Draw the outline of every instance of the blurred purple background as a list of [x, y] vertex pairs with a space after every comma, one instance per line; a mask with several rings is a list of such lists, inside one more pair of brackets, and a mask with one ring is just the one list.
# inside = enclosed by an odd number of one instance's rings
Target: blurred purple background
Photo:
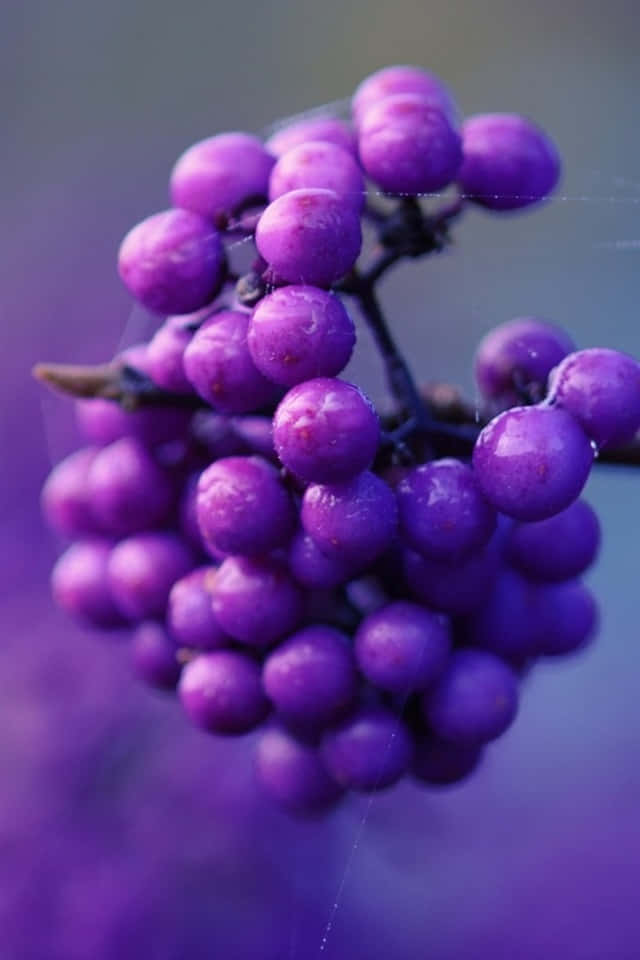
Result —
[[[146, 960], [368, 958], [637, 958], [640, 954], [639, 874], [640, 716], [635, 532], [640, 528], [639, 478], [630, 471], [602, 469], [587, 492], [602, 517], [606, 545], [591, 580], [604, 608], [601, 636], [585, 657], [536, 669], [527, 685], [521, 717], [471, 783], [440, 795], [404, 786], [373, 800], [352, 800], [325, 823], [293, 824], [264, 803], [254, 789], [248, 743], [221, 743], [189, 728], [171, 700], [149, 694], [130, 680], [126, 649], [75, 628], [53, 610], [46, 581], [57, 547], [40, 523], [37, 494], [50, 465], [75, 444], [70, 406], [39, 391], [28, 376], [36, 359], [99, 361], [150, 330], [148, 318], [133, 306], [115, 276], [115, 250], [128, 226], [166, 204], [166, 175], [177, 154], [191, 141], [226, 128], [259, 130], [278, 118], [348, 95], [363, 75], [389, 62], [412, 62], [434, 69], [454, 88], [464, 111], [513, 110], [532, 115], [557, 138], [567, 171], [557, 198], [542, 210], [511, 219], [471, 213], [458, 228], [456, 249], [434, 262], [407, 266], [390, 279], [383, 294], [400, 340], [424, 378], [447, 378], [469, 389], [472, 348], [486, 329], [519, 313], [540, 313], [566, 326], [581, 345], [611, 345], [639, 355], [640, 128], [635, 121], [640, 74], [635, 1], [514, 2], [331, 0], [311, 5], [288, 0], [211, 2], [31, 0], [5, 4], [0, 18], [0, 100], [3, 118], [3, 235], [0, 244], [2, 503], [0, 698], [0, 932], [2, 960], [110, 960], [144, 956]], [[357, 369], [377, 400], [383, 396], [379, 372], [364, 348]]]

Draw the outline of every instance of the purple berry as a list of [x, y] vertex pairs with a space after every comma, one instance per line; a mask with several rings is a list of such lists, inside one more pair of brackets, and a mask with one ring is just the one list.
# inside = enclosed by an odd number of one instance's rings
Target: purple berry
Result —
[[440, 740], [432, 736], [425, 736], [416, 741], [411, 770], [416, 779], [432, 786], [449, 786], [464, 780], [476, 770], [482, 757], [482, 747], [459, 745]]
[[352, 109], [355, 125], [359, 126], [370, 108], [388, 97], [400, 94], [411, 94], [418, 95], [431, 106], [440, 110], [450, 119], [454, 120], [457, 109], [451, 93], [438, 77], [418, 67], [406, 65], [395, 65], [377, 71], [364, 79], [357, 88], [352, 101]]
[[167, 407], [146, 407], [132, 411], [127, 411], [113, 401], [99, 398], [77, 400], [75, 404], [76, 419], [81, 434], [88, 442], [103, 446], [127, 436], [133, 436], [146, 446], [155, 447], [165, 443], [181, 439], [188, 430], [192, 411]]
[[554, 144], [543, 131], [526, 118], [513, 114], [496, 114], [471, 116], [463, 125], [463, 162], [458, 179], [464, 193], [473, 201], [492, 210], [501, 211], [522, 208], [542, 200], [552, 192], [560, 177], [560, 159]]
[[279, 277], [290, 283], [315, 285], [328, 288], [351, 269], [359, 255], [362, 241], [359, 216], [352, 206], [345, 205], [341, 197], [333, 191], [317, 188], [297, 189], [276, 199], [268, 206], [258, 222], [255, 239], [258, 251]]
[[562, 581], [582, 574], [595, 560], [600, 545], [600, 526], [595, 512], [585, 500], [577, 500], [563, 511], [548, 519], [536, 522], [514, 524], [507, 540], [507, 555], [509, 562], [530, 579], [546, 581]]
[[313, 625], [299, 631], [278, 646], [266, 659], [263, 671], [263, 681], [266, 692], [280, 714], [285, 720], [323, 726], [336, 719], [351, 705], [357, 691], [357, 675], [353, 653], [348, 637], [329, 626]]
[[270, 380], [290, 387], [316, 377], [333, 377], [340, 373], [349, 361], [356, 339], [354, 324], [339, 298], [317, 287], [292, 285], [278, 289], [259, 302], [252, 316], [248, 333], [248, 346], [255, 365]]
[[344, 559], [356, 567], [364, 567], [390, 546], [395, 536], [397, 527], [397, 509], [395, 495], [388, 485], [375, 474], [365, 471], [349, 483], [332, 485], [326, 484], [312, 484], [306, 490], [302, 501], [301, 519], [304, 528], [321, 550]]
[[469, 619], [466, 640], [470, 645], [489, 651], [510, 662], [519, 662], [537, 654], [540, 623], [539, 588], [513, 571], [504, 568], [486, 596], [482, 605]]
[[359, 152], [365, 172], [384, 191], [391, 194], [416, 195], [440, 191], [455, 178], [462, 160], [461, 139], [443, 112], [417, 94], [398, 94], [384, 99], [370, 107], [363, 116], [359, 132]]
[[107, 575], [108, 563], [111, 552], [112, 545], [109, 541], [93, 538], [79, 541], [71, 545], [58, 559], [52, 571], [52, 591], [55, 602], [67, 613], [94, 626], [107, 628], [121, 626], [124, 620], [111, 591]]
[[268, 714], [269, 704], [262, 690], [259, 666], [246, 655], [233, 651], [221, 650], [198, 655], [184, 667], [179, 685], [179, 693], [182, 704], [190, 720], [196, 725], [212, 733], [225, 734], [243, 734], [258, 726]]
[[266, 197], [270, 173], [275, 161], [259, 139], [246, 133], [233, 132], [220, 134], [201, 141], [188, 148], [177, 161], [172, 171], [170, 185], [171, 200], [174, 206], [190, 210], [210, 220], [224, 214], [228, 215], [245, 202]]
[[361, 622], [355, 637], [355, 652], [359, 667], [366, 678], [375, 686], [390, 692], [405, 695], [412, 691], [426, 689], [436, 680], [445, 667], [450, 647], [450, 631], [446, 618], [417, 605], [406, 602], [396, 602], [384, 606], [368, 616]]
[[396, 488], [401, 538], [413, 549], [427, 557], [445, 560], [461, 559], [486, 545], [496, 527], [496, 514], [494, 508], [485, 500], [472, 469], [458, 460], [447, 458], [421, 465], [405, 472]]
[[184, 367], [187, 378], [200, 396], [217, 410], [225, 413], [238, 414], [255, 410], [273, 399], [275, 394], [275, 387], [257, 369], [250, 355], [247, 340], [249, 316], [238, 311], [225, 310], [215, 314], [206, 321], [195, 334], [184, 353]]
[[396, 783], [407, 770], [411, 756], [411, 742], [405, 726], [397, 716], [386, 709], [364, 707], [324, 735], [321, 744], [321, 755], [330, 775], [345, 788], [368, 792], [382, 789]]
[[187, 394], [193, 393], [193, 387], [185, 374], [183, 362], [184, 351], [190, 342], [197, 326], [193, 326], [195, 318], [206, 319], [208, 312], [200, 311], [196, 313], [180, 317], [169, 317], [153, 336], [148, 345], [147, 354], [148, 372], [155, 384], [172, 393]]
[[193, 554], [178, 537], [169, 532], [143, 534], [123, 540], [112, 550], [108, 565], [108, 580], [116, 605], [123, 615], [134, 621], [164, 617], [170, 590], [174, 583], [187, 573], [193, 565]]
[[225, 262], [224, 250], [219, 234], [203, 217], [186, 210], [167, 210], [147, 218], [130, 230], [121, 243], [118, 258], [118, 267], [121, 278], [133, 296], [151, 311], [161, 314], [186, 314], [199, 309], [212, 300], [221, 285]]
[[577, 419], [589, 437], [601, 448], [613, 447], [631, 441], [640, 427], [640, 365], [633, 357], [615, 350], [600, 348], [593, 348], [576, 352], [566, 357], [554, 371], [550, 379], [548, 401], [558, 407], [564, 409]]
[[331, 589], [346, 582], [353, 573], [353, 565], [348, 562], [346, 558], [335, 552], [330, 554], [323, 552], [316, 542], [303, 530], [299, 530], [294, 536], [291, 542], [288, 553], [288, 564], [291, 574], [297, 582], [306, 587], [317, 589]]
[[513, 671], [497, 657], [484, 651], [460, 650], [453, 655], [445, 672], [433, 690], [424, 695], [423, 705], [426, 718], [436, 737], [462, 745], [478, 745], [499, 737], [512, 723], [516, 714], [518, 703], [517, 679]]
[[380, 433], [377, 415], [372, 404], [356, 386], [332, 378], [317, 378], [295, 386], [286, 395], [277, 408], [274, 418], [274, 442], [279, 457], [284, 466], [303, 480], [325, 483], [338, 483], [350, 480], [371, 464], [377, 451]]
[[146, 684], [157, 689], [174, 690], [180, 677], [181, 669], [176, 656], [177, 652], [175, 644], [169, 636], [163, 626], [152, 621], [143, 623], [135, 630], [132, 640], [132, 659], [134, 672], [140, 680]]
[[43, 513], [48, 524], [54, 531], [70, 539], [89, 535], [99, 532], [99, 525], [94, 515], [87, 485], [87, 479], [90, 468], [98, 452], [94, 446], [77, 450], [59, 463], [51, 471], [42, 489], [41, 502]]
[[587, 587], [577, 579], [555, 584], [539, 585], [539, 641], [537, 653], [544, 656], [562, 656], [583, 650], [595, 634], [598, 624], [598, 608], [593, 596]]
[[481, 431], [473, 452], [473, 467], [484, 495], [497, 509], [509, 516], [526, 521], [542, 520], [555, 515], [570, 505], [581, 493], [593, 462], [594, 452], [589, 440], [576, 420], [562, 409], [540, 405], [529, 407], [516, 407], [499, 414]]
[[123, 536], [153, 528], [165, 521], [173, 504], [174, 496], [173, 485], [167, 474], [140, 443], [131, 437], [125, 437], [105, 447], [95, 456], [87, 476], [87, 493], [92, 504], [93, 511], [105, 531], [115, 536]]
[[218, 569], [212, 566], [195, 569], [173, 584], [169, 595], [167, 614], [167, 623], [171, 634], [177, 644], [196, 649], [211, 650], [229, 645], [229, 639], [222, 629], [213, 611], [213, 593]]
[[197, 504], [198, 523], [203, 537], [207, 545], [225, 553], [236, 554], [262, 554], [282, 546], [291, 538], [295, 524], [295, 515], [292, 501], [274, 466], [260, 457], [231, 457], [216, 461], [201, 474], [198, 485]]
[[271, 728], [261, 735], [256, 748], [256, 772], [261, 785], [266, 792], [284, 808], [295, 814], [312, 814], [322, 812], [337, 802], [343, 791], [327, 772], [315, 748], [302, 743], [280, 728]]
[[300, 621], [303, 611], [302, 594], [283, 567], [275, 560], [240, 557], [227, 557], [218, 569], [213, 594], [213, 608], [215, 615], [223, 630], [239, 642], [252, 647], [266, 647], [294, 630]]
[[269, 185], [269, 198], [271, 202], [279, 197], [296, 189], [309, 188], [320, 188], [332, 190], [341, 197], [346, 204], [352, 205], [357, 212], [361, 211], [365, 203], [366, 191], [363, 176], [352, 154], [341, 147], [327, 141], [311, 141], [293, 148], [282, 155], [272, 170]]
[[321, 115], [302, 120], [285, 126], [273, 134], [266, 143], [267, 150], [275, 156], [279, 157], [300, 145], [312, 141], [325, 141], [339, 146], [354, 156], [358, 156], [355, 136], [349, 127], [342, 121], [330, 115]]
[[420, 602], [436, 610], [456, 615], [466, 614], [475, 610], [481, 605], [497, 574], [498, 564], [498, 554], [491, 542], [487, 548], [471, 555], [466, 559], [450, 563], [440, 560], [428, 559], [412, 551], [406, 550], [404, 558], [404, 571], [410, 591]]
[[502, 324], [489, 331], [480, 343], [476, 351], [474, 365], [475, 378], [482, 395], [505, 406], [512, 406], [518, 403], [524, 391], [534, 389], [542, 395], [550, 372], [574, 347], [572, 340], [562, 328], [536, 317], [522, 317]]

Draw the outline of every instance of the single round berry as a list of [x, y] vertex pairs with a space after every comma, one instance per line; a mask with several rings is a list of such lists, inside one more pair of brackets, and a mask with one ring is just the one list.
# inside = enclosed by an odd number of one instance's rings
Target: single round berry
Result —
[[476, 351], [474, 365], [475, 379], [483, 396], [506, 406], [517, 405], [524, 392], [533, 391], [543, 396], [549, 373], [574, 347], [572, 340], [562, 328], [536, 317], [523, 317], [511, 320], [492, 329], [481, 341]]
[[353, 565], [343, 556], [335, 552], [327, 553], [323, 552], [316, 542], [303, 530], [299, 530], [293, 537], [288, 550], [288, 564], [291, 574], [298, 583], [308, 588], [321, 589], [331, 589], [349, 580], [353, 572]]
[[491, 210], [504, 211], [526, 207], [547, 197], [554, 190], [560, 175], [560, 159], [554, 144], [543, 131], [526, 118], [513, 114], [496, 113], [472, 116], [463, 124], [463, 161], [458, 178], [462, 189], [469, 199]]
[[540, 595], [538, 587], [525, 579], [516, 572], [508, 569], [503, 569], [478, 610], [470, 617], [467, 625], [466, 642], [473, 646], [489, 651], [508, 661], [519, 662], [538, 653], [538, 637], [540, 629]]
[[95, 456], [87, 475], [87, 493], [92, 505], [93, 512], [106, 532], [115, 536], [122, 536], [153, 528], [165, 522], [173, 504], [174, 496], [173, 485], [168, 475], [158, 464], [142, 444], [130, 437], [125, 437], [105, 447]]
[[476, 770], [482, 757], [482, 748], [474, 745], [468, 746], [455, 744], [440, 740], [432, 736], [425, 736], [416, 741], [412, 762], [411, 771], [416, 779], [432, 786], [449, 786], [466, 779]]
[[396, 488], [399, 516], [400, 537], [407, 545], [427, 557], [446, 560], [459, 559], [483, 547], [489, 540], [496, 526], [496, 512], [484, 497], [472, 469], [458, 460], [448, 458], [421, 465], [405, 472]]
[[319, 188], [306, 188], [292, 191], [273, 201], [266, 209], [258, 222], [255, 239], [258, 251], [279, 277], [290, 283], [315, 285], [328, 288], [350, 270], [359, 256], [362, 240], [358, 212], [333, 191]]
[[545, 581], [562, 581], [580, 575], [595, 561], [600, 543], [600, 526], [596, 513], [585, 500], [578, 500], [553, 517], [538, 522], [514, 524], [507, 539], [507, 555], [509, 562], [530, 579]]
[[460, 650], [452, 656], [447, 668], [433, 690], [424, 695], [423, 705], [426, 718], [436, 737], [462, 745], [478, 745], [497, 738], [510, 726], [515, 717], [518, 704], [517, 680], [513, 671], [497, 657], [484, 651]]
[[218, 568], [211, 566], [195, 569], [173, 584], [169, 596], [167, 614], [167, 622], [171, 635], [179, 645], [197, 649], [210, 650], [219, 648], [229, 645], [229, 637], [225, 634], [213, 612], [213, 592]]
[[176, 163], [171, 174], [170, 186], [171, 200], [174, 206], [190, 210], [210, 220], [214, 220], [221, 215], [228, 215], [244, 203], [251, 200], [258, 201], [267, 195], [269, 178], [275, 159], [265, 148], [259, 139], [246, 133], [232, 132], [211, 137], [194, 144], [183, 153]]
[[365, 202], [366, 190], [362, 173], [352, 154], [341, 147], [327, 141], [311, 141], [293, 148], [282, 155], [271, 172], [269, 184], [269, 199], [272, 201], [285, 194], [297, 189], [308, 188], [322, 188], [332, 190], [342, 198], [344, 203], [351, 205], [357, 212], [361, 212]]
[[378, 448], [380, 433], [378, 418], [373, 405], [356, 386], [332, 378], [316, 378], [293, 387], [279, 404], [274, 417], [274, 443], [281, 462], [295, 475], [308, 482], [337, 483], [348, 481], [371, 465]]
[[184, 667], [179, 685], [179, 693], [182, 704], [190, 720], [196, 725], [210, 732], [221, 734], [243, 734], [258, 726], [267, 715], [269, 705], [262, 689], [259, 666], [246, 655], [233, 651], [221, 650], [198, 655]]
[[392, 544], [397, 528], [397, 509], [395, 495], [388, 485], [375, 474], [366, 470], [347, 484], [311, 484], [305, 492], [302, 503], [301, 518], [304, 529], [322, 550], [344, 559], [356, 568], [366, 566]]
[[218, 290], [223, 279], [225, 260], [224, 251], [219, 234], [203, 217], [186, 210], [169, 210], [151, 216], [137, 225], [125, 236], [119, 250], [118, 267], [121, 278], [132, 295], [151, 311], [161, 314], [185, 314], [197, 310], [211, 301]]
[[123, 626], [124, 620], [113, 596], [107, 576], [108, 563], [111, 552], [112, 544], [108, 541], [96, 538], [76, 541], [59, 557], [52, 571], [52, 591], [55, 602], [68, 614], [96, 627], [107, 628]]
[[261, 735], [256, 746], [256, 769], [258, 780], [265, 791], [284, 808], [295, 814], [310, 814], [323, 812], [340, 798], [343, 791], [327, 772], [316, 749], [301, 742], [283, 730], [273, 727]]
[[116, 605], [123, 615], [134, 621], [164, 617], [170, 590], [174, 583], [188, 572], [193, 565], [193, 555], [181, 539], [170, 533], [161, 532], [142, 534], [123, 540], [112, 550], [108, 564], [108, 580]]
[[239, 557], [227, 557], [218, 569], [213, 594], [213, 608], [215, 616], [223, 629], [237, 641], [252, 647], [265, 647], [291, 632], [297, 627], [303, 611], [302, 594], [283, 566], [274, 560]]
[[189, 428], [192, 412], [185, 409], [165, 407], [145, 407], [132, 411], [125, 410], [117, 403], [102, 398], [78, 399], [75, 404], [76, 419], [80, 433], [88, 442], [103, 446], [126, 436], [133, 436], [150, 449], [168, 442], [182, 439]]
[[266, 659], [263, 672], [264, 688], [279, 714], [286, 720], [323, 726], [336, 719], [351, 705], [357, 691], [357, 675], [353, 653], [348, 637], [331, 627], [322, 625], [313, 625], [299, 631], [278, 646]]
[[164, 690], [174, 690], [180, 677], [181, 669], [176, 655], [177, 651], [174, 641], [167, 633], [163, 626], [151, 620], [140, 625], [133, 634], [131, 651], [134, 672], [140, 680], [151, 687]]
[[220, 412], [238, 414], [252, 411], [273, 400], [275, 393], [274, 385], [261, 374], [252, 360], [247, 343], [249, 316], [238, 311], [225, 310], [211, 316], [194, 335], [184, 353], [184, 370], [189, 381], [204, 400]]
[[292, 501], [274, 466], [260, 457], [231, 457], [216, 461], [201, 474], [198, 485], [197, 502], [198, 523], [206, 545], [220, 551], [233, 554], [262, 554], [284, 545], [291, 537], [295, 524], [295, 514]]
[[290, 387], [316, 377], [332, 377], [340, 373], [349, 361], [356, 339], [354, 325], [339, 297], [315, 287], [300, 285], [292, 285], [278, 289], [260, 301], [253, 313], [248, 330], [248, 346], [254, 363], [264, 376], [277, 383]]
[[411, 742], [405, 726], [397, 716], [386, 709], [365, 707], [359, 710], [339, 725], [330, 730], [323, 736], [321, 744], [321, 755], [330, 775], [344, 788], [368, 792], [382, 789], [396, 783], [407, 770], [411, 756]]
[[44, 516], [49, 526], [64, 537], [71, 538], [86, 536], [99, 532], [99, 523], [94, 515], [87, 485], [89, 471], [98, 451], [94, 446], [77, 450], [55, 466], [48, 476], [41, 493], [41, 503]]
[[357, 88], [352, 100], [352, 111], [355, 124], [359, 126], [368, 110], [374, 105], [388, 97], [400, 94], [411, 94], [418, 95], [431, 106], [439, 109], [450, 119], [455, 119], [457, 109], [451, 93], [439, 78], [433, 74], [418, 67], [407, 65], [394, 65], [377, 71], [364, 79]]
[[361, 671], [373, 685], [389, 692], [405, 695], [415, 690], [425, 690], [436, 680], [445, 667], [450, 648], [450, 634], [448, 622], [444, 617], [415, 604], [406, 602], [396, 602], [384, 606], [363, 619], [355, 635], [355, 654]]
[[575, 352], [566, 357], [553, 372], [550, 380], [548, 401], [556, 406], [565, 410], [577, 419], [589, 437], [601, 448], [613, 447], [631, 441], [640, 427], [640, 365], [633, 357], [615, 350], [600, 348], [593, 348]]
[[357, 153], [357, 146], [355, 136], [350, 128], [342, 121], [335, 117], [328, 115], [320, 115], [301, 120], [292, 124], [288, 124], [274, 133], [266, 142], [266, 147], [273, 156], [279, 157], [300, 145], [313, 141], [325, 141], [337, 145], [356, 157]]
[[562, 656], [583, 650], [595, 634], [598, 624], [598, 609], [594, 597], [587, 587], [577, 579], [560, 583], [539, 585], [539, 595], [538, 654], [545, 656]]
[[491, 542], [486, 548], [471, 555], [466, 559], [452, 562], [430, 559], [409, 550], [405, 551], [403, 564], [405, 576], [411, 593], [422, 603], [436, 610], [456, 615], [471, 613], [481, 605], [496, 577], [499, 563], [498, 553]]
[[157, 385], [170, 392], [181, 394], [193, 394], [193, 387], [186, 375], [183, 363], [184, 353], [192, 338], [194, 333], [209, 314], [209, 310], [183, 316], [169, 317], [153, 336], [148, 345], [147, 354], [147, 363], [149, 375]]
[[580, 426], [572, 416], [560, 408], [539, 405], [530, 407], [516, 407], [499, 414], [481, 431], [473, 453], [473, 467], [484, 495], [497, 509], [509, 516], [526, 521], [537, 521], [553, 516], [569, 506], [581, 493], [593, 462], [594, 452], [589, 440]]
[[386, 98], [370, 107], [363, 116], [359, 132], [359, 153], [365, 172], [384, 191], [391, 194], [416, 195], [440, 191], [455, 179], [462, 160], [461, 138], [443, 112], [417, 94], [399, 94]]

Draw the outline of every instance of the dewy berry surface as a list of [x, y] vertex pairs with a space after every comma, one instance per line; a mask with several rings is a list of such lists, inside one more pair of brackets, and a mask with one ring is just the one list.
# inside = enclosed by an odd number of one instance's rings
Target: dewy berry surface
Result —
[[[601, 532], [595, 512], [579, 498], [593, 465], [638, 462], [640, 367], [632, 356], [603, 348], [578, 350], [571, 335], [552, 321], [525, 314], [494, 327], [468, 357], [481, 402], [469, 404], [434, 365], [403, 358], [377, 292], [387, 272], [401, 262], [449, 251], [458, 222], [472, 204], [487, 207], [496, 218], [546, 199], [558, 181], [561, 164], [554, 143], [536, 124], [515, 114], [481, 114], [462, 121], [452, 95], [440, 78], [418, 67], [402, 65], [379, 70], [359, 84], [352, 101], [352, 124], [327, 111], [287, 124], [267, 139], [235, 131], [206, 136], [181, 154], [169, 178], [172, 208], [135, 225], [120, 245], [119, 272], [134, 300], [156, 315], [150, 337], [98, 367], [40, 365], [40, 379], [73, 395], [84, 446], [54, 467], [41, 493], [45, 519], [67, 543], [51, 574], [57, 605], [84, 624], [131, 637], [131, 662], [138, 679], [179, 699], [186, 719], [216, 737], [259, 732], [236, 750], [255, 749], [255, 773], [266, 794], [294, 815], [327, 816], [350, 792], [377, 792], [408, 776], [425, 790], [461, 783], [482, 767], [488, 744], [510, 728], [535, 663], [585, 651], [598, 627], [598, 604], [582, 579], [597, 558]], [[360, 326], [366, 326], [387, 380], [388, 393], [373, 404], [359, 382]], [[425, 303], [425, 341], [435, 335]], [[207, 738], [201, 738], [201, 764], [209, 764]]]

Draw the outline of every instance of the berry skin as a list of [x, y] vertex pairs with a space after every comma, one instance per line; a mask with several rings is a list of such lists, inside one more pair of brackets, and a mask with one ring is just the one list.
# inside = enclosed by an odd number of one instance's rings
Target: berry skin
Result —
[[191, 648], [206, 650], [217, 649], [229, 645], [230, 639], [223, 631], [214, 614], [212, 605], [213, 591], [218, 568], [210, 566], [195, 569], [176, 582], [170, 590], [167, 613], [167, 625], [172, 636], [177, 644]]
[[621, 352], [604, 348], [594, 348], [575, 352], [566, 357], [553, 372], [550, 379], [548, 401], [572, 414], [600, 449], [620, 445], [631, 440], [640, 428], [640, 365], [633, 357]]
[[191, 340], [195, 330], [209, 314], [208, 310], [184, 316], [169, 317], [153, 336], [148, 345], [147, 354], [147, 364], [148, 372], [154, 382], [166, 390], [174, 393], [185, 394], [193, 394], [193, 387], [186, 376], [183, 363], [184, 352]]
[[423, 556], [450, 561], [465, 557], [486, 545], [495, 529], [496, 515], [494, 508], [487, 502], [470, 467], [451, 457], [421, 465], [405, 472], [396, 488], [399, 514], [400, 535], [404, 542]]
[[563, 511], [548, 519], [537, 522], [514, 524], [508, 537], [506, 550], [508, 561], [529, 579], [544, 581], [562, 581], [582, 574], [595, 561], [600, 543], [600, 526], [596, 513], [585, 500], [577, 500]]
[[308, 588], [323, 589], [331, 589], [349, 580], [353, 572], [352, 566], [346, 558], [334, 552], [330, 554], [323, 552], [313, 539], [303, 530], [299, 530], [293, 537], [288, 550], [288, 564], [291, 574], [298, 583]]
[[273, 134], [266, 142], [266, 147], [273, 156], [279, 157], [300, 145], [312, 141], [325, 141], [339, 146], [357, 158], [357, 146], [355, 136], [348, 126], [342, 121], [329, 115], [324, 115], [311, 118], [287, 125]]
[[380, 434], [378, 418], [373, 405], [356, 386], [331, 378], [316, 378], [293, 387], [282, 400], [274, 416], [274, 443], [281, 462], [294, 474], [306, 482], [338, 483], [350, 480], [371, 464], [377, 451]]
[[439, 560], [428, 559], [410, 550], [405, 551], [403, 563], [404, 571], [410, 591], [418, 601], [433, 609], [456, 615], [468, 614], [479, 608], [496, 578], [499, 560], [495, 546], [491, 542], [488, 547], [463, 560], [450, 563]]
[[174, 642], [161, 625], [152, 621], [148, 621], [140, 625], [136, 630], [132, 639], [132, 661], [135, 674], [142, 682], [151, 687], [163, 690], [174, 690], [180, 677], [181, 669], [176, 656], [177, 650]]
[[359, 132], [359, 152], [365, 172], [386, 193], [401, 195], [416, 195], [436, 192], [447, 186], [455, 178], [462, 160], [461, 140], [445, 115], [418, 95], [412, 94], [398, 94], [384, 99], [370, 108], [364, 115]]
[[340, 373], [349, 361], [356, 341], [354, 324], [339, 298], [314, 286], [291, 285], [277, 290], [262, 299], [253, 312], [248, 331], [248, 344], [252, 359], [262, 374], [274, 382], [290, 387], [316, 377], [333, 377]]
[[87, 479], [90, 468], [98, 452], [96, 447], [87, 447], [76, 451], [57, 464], [49, 474], [42, 490], [41, 497], [42, 511], [49, 527], [61, 535], [70, 539], [99, 533], [99, 525], [93, 513], [87, 486]]
[[495, 211], [507, 211], [526, 207], [543, 199], [554, 190], [560, 175], [560, 160], [555, 146], [545, 133], [530, 121], [518, 115], [494, 113], [470, 117], [463, 125], [463, 161], [458, 178], [462, 190], [473, 202]]
[[107, 578], [117, 607], [124, 616], [133, 621], [164, 617], [170, 590], [174, 583], [188, 572], [193, 567], [193, 555], [187, 546], [174, 534], [162, 532], [142, 534], [123, 540], [112, 550], [108, 561]]
[[269, 709], [269, 704], [262, 690], [259, 667], [246, 655], [233, 651], [221, 650], [198, 655], [184, 667], [179, 686], [180, 700], [190, 720], [196, 725], [212, 733], [236, 735], [245, 733], [258, 726], [265, 718]]
[[365, 202], [366, 190], [362, 173], [351, 153], [336, 145], [325, 141], [312, 141], [299, 145], [282, 155], [272, 170], [269, 185], [269, 199], [273, 201], [279, 197], [296, 189], [307, 188], [320, 188], [332, 190], [360, 214]]
[[99, 628], [110, 628], [124, 625], [125, 619], [119, 609], [110, 587], [107, 574], [112, 545], [109, 541], [95, 538], [76, 541], [59, 557], [53, 569], [51, 579], [53, 597], [58, 606], [73, 617]]
[[423, 690], [429, 687], [444, 670], [450, 647], [450, 636], [448, 624], [445, 618], [417, 605], [406, 602], [396, 602], [382, 607], [362, 620], [354, 638], [355, 652], [359, 667], [366, 678], [375, 686], [383, 690], [402, 695], [415, 690]]
[[482, 758], [482, 748], [475, 746], [461, 746], [437, 739], [431, 735], [419, 738], [415, 745], [411, 768], [411, 772], [416, 779], [431, 786], [439, 786], [444, 787], [456, 784], [470, 776], [477, 768]]
[[397, 528], [397, 510], [395, 494], [376, 474], [366, 471], [347, 484], [310, 484], [305, 492], [302, 503], [301, 516], [303, 527], [320, 549], [345, 561], [356, 569], [366, 566], [392, 544]]
[[537, 652], [543, 656], [562, 656], [582, 651], [593, 637], [598, 626], [598, 610], [597, 605], [589, 589], [577, 579], [555, 584], [546, 584], [539, 587], [540, 607], [538, 636], [539, 640]]
[[366, 792], [375, 791], [389, 787], [400, 779], [408, 768], [411, 757], [411, 742], [405, 726], [395, 714], [385, 708], [365, 708], [360, 709], [343, 722], [326, 733], [321, 740], [321, 756], [330, 775], [345, 788]]
[[132, 295], [150, 311], [160, 314], [186, 314], [199, 309], [211, 301], [218, 291], [224, 275], [225, 257], [220, 235], [203, 217], [186, 210], [168, 210], [149, 217], [131, 229], [122, 241], [118, 257], [118, 267], [121, 278]]
[[331, 627], [318, 624], [300, 630], [278, 646], [266, 659], [263, 671], [264, 688], [279, 714], [287, 721], [323, 726], [339, 717], [353, 701], [357, 690], [357, 673], [349, 638]]
[[481, 341], [476, 351], [474, 363], [474, 371], [476, 382], [483, 396], [504, 406], [512, 406], [519, 404], [522, 390], [534, 389], [542, 395], [551, 371], [574, 347], [572, 340], [562, 328], [536, 317], [523, 317], [511, 320], [492, 329]]
[[455, 119], [457, 109], [451, 93], [438, 77], [418, 67], [406, 65], [396, 65], [379, 70], [365, 78], [357, 88], [352, 100], [352, 111], [355, 125], [359, 126], [370, 108], [388, 97], [400, 94], [411, 94], [418, 95], [431, 106], [440, 110], [451, 120]]
[[212, 315], [194, 335], [184, 353], [184, 368], [187, 378], [199, 395], [217, 411], [230, 414], [239, 414], [252, 411], [274, 399], [275, 386], [262, 375], [255, 365], [250, 355], [247, 340], [249, 318], [247, 314], [236, 311], [225, 310]]
[[453, 655], [445, 672], [433, 690], [424, 695], [423, 706], [426, 720], [437, 737], [461, 746], [474, 746], [493, 740], [502, 734], [514, 720], [518, 704], [517, 680], [512, 670], [497, 657], [484, 651], [460, 650]]
[[198, 524], [206, 544], [219, 552], [234, 554], [263, 554], [285, 544], [291, 537], [295, 524], [295, 515], [291, 498], [281, 482], [276, 467], [259, 457], [231, 457], [216, 461], [201, 474], [198, 482], [197, 505]]
[[244, 202], [266, 196], [270, 173], [275, 161], [273, 156], [267, 151], [259, 139], [246, 133], [233, 132], [220, 134], [201, 141], [188, 148], [176, 162], [171, 175], [170, 187], [171, 199], [174, 206], [188, 210], [214, 221], [219, 215], [229, 215]]
[[239, 557], [227, 557], [218, 569], [213, 594], [213, 608], [215, 616], [223, 629], [237, 641], [251, 647], [264, 648], [291, 632], [297, 627], [303, 612], [303, 598], [299, 588], [292, 580], [284, 567], [274, 560]]
[[468, 620], [466, 640], [470, 645], [486, 650], [507, 661], [520, 662], [538, 654], [540, 626], [540, 593], [539, 588], [516, 572], [507, 568], [502, 570], [480, 607]]
[[284, 730], [273, 727], [261, 735], [256, 747], [256, 773], [261, 786], [269, 795], [288, 811], [300, 815], [311, 815], [323, 812], [334, 805], [341, 797], [343, 790], [328, 774], [316, 749], [297, 740]]
[[329, 287], [347, 273], [354, 264], [360, 252], [362, 240], [359, 216], [353, 207], [345, 204], [339, 195], [330, 190], [316, 188], [297, 189], [276, 199], [266, 208], [257, 225], [255, 240], [259, 252], [280, 278], [290, 283]]
[[542, 520], [555, 515], [570, 505], [581, 493], [593, 463], [594, 452], [589, 440], [576, 420], [562, 409], [540, 405], [512, 408], [498, 415], [481, 431], [473, 453], [473, 467], [484, 495], [496, 508], [508, 516], [525, 521]]

